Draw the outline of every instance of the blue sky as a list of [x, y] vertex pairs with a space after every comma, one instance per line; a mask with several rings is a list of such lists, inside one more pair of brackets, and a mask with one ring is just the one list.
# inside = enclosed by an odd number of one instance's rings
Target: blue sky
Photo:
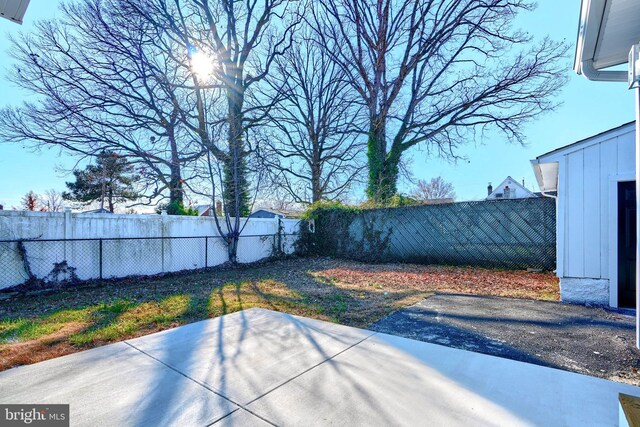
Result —
[[[481, 145], [472, 141], [459, 152], [468, 159], [454, 164], [438, 159], [428, 159], [419, 151], [411, 152], [413, 172], [416, 178], [427, 179], [438, 175], [454, 184], [459, 200], [473, 200], [485, 197], [488, 182], [498, 185], [508, 174], [519, 181], [523, 179], [528, 188], [538, 190], [529, 160], [553, 149], [633, 120], [634, 116], [633, 96], [624, 83], [600, 83], [588, 81], [572, 71], [573, 51], [566, 65], [570, 80], [558, 98], [564, 103], [556, 112], [542, 117], [528, 126], [525, 132], [528, 136], [527, 146], [510, 144], [499, 138]], [[74, 160], [50, 149], [35, 154], [18, 145], [0, 143], [0, 203], [8, 207], [18, 205], [21, 197], [30, 190], [40, 193], [51, 188], [63, 190], [65, 181], [70, 178], [59, 169], [70, 169], [74, 164]], [[555, 39], [563, 39], [574, 45], [576, 37], [580, 0], [566, 0], [560, 1], [542, 0], [535, 11], [519, 18], [518, 25], [540, 38], [548, 34]], [[3, 55], [0, 67], [0, 106], [16, 104], [25, 98], [25, 93], [11, 85], [4, 78], [10, 63], [7, 53], [9, 46], [6, 35], [31, 30], [34, 20], [55, 16], [57, 0], [31, 0], [23, 26], [18, 25], [4, 19], [0, 19], [0, 51]]]

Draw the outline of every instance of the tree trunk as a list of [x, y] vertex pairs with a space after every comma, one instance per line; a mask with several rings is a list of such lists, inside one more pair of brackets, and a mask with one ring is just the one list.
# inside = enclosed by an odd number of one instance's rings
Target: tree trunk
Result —
[[111, 188], [108, 188], [107, 193], [108, 197], [107, 197], [109, 209], [109, 212], [113, 213], [114, 212], [113, 191]]
[[312, 198], [313, 203], [321, 201], [323, 197], [323, 191], [321, 182], [322, 174], [322, 170], [320, 166], [319, 162], [311, 165], [311, 176]]
[[170, 167], [170, 192], [169, 196], [170, 198], [169, 203], [177, 202], [183, 205], [184, 198], [181, 174], [181, 169], [179, 164], [172, 164]]
[[396, 194], [397, 194], [397, 182], [399, 171], [400, 152], [394, 149], [392, 149], [385, 157], [383, 163], [383, 167], [381, 171], [379, 179], [380, 185], [380, 198], [379, 202], [384, 204]]
[[400, 155], [394, 151], [387, 153], [386, 134], [384, 119], [379, 116], [371, 118], [368, 142], [368, 149], [367, 153], [369, 170], [367, 193], [368, 198], [377, 203], [383, 203], [389, 200], [397, 191], [397, 181], [398, 167]]
[[227, 89], [228, 109], [228, 158], [224, 164], [224, 194], [226, 207], [231, 217], [242, 216], [248, 216], [250, 212], [247, 175], [246, 155], [243, 136], [243, 117], [242, 112], [244, 96], [243, 90], [238, 87], [237, 90], [231, 89]]
[[169, 133], [169, 138], [171, 153], [170, 176], [170, 185], [169, 204], [176, 202], [183, 206], [184, 197], [183, 186], [181, 175], [181, 168], [178, 150], [173, 131], [172, 128]]
[[232, 235], [228, 240], [227, 242], [228, 256], [229, 262], [234, 265], [237, 264], [237, 254], [239, 238]]

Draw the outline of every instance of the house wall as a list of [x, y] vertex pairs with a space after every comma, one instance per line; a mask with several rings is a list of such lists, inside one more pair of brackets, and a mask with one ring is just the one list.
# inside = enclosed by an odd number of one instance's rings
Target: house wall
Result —
[[[532, 193], [521, 187], [521, 184], [511, 179], [506, 179], [506, 180], [493, 189], [492, 193], [486, 197], [486, 200], [499, 200], [507, 198], [512, 199], [528, 198], [532, 197]], [[509, 185], [509, 197], [504, 197], [505, 187]], [[498, 195], [502, 195], [499, 198]]]
[[[178, 239], [107, 240], [102, 242], [102, 252], [98, 241], [38, 242], [43, 239], [157, 238], [219, 236], [213, 217], [172, 216], [162, 215], [125, 215], [27, 212], [23, 211], [0, 211], [0, 240], [23, 240], [31, 270], [35, 276], [42, 279], [51, 273], [55, 263], [65, 261], [74, 268], [79, 279], [85, 280], [99, 278], [102, 267], [102, 278], [123, 277], [134, 275], [146, 275], [216, 266], [228, 260], [225, 243], [220, 238]], [[294, 252], [300, 220], [257, 219], [251, 218], [241, 234], [238, 250], [238, 262], [243, 263], [254, 262], [274, 254], [274, 247], [278, 242], [286, 255]], [[0, 242], [0, 289], [22, 284], [28, 277], [16, 243]]]
[[558, 274], [560, 281], [562, 301], [617, 306], [617, 182], [633, 180], [635, 175], [635, 150], [634, 127], [628, 126], [613, 132], [595, 137], [587, 142], [567, 149], [544, 161], [559, 161], [557, 232]]

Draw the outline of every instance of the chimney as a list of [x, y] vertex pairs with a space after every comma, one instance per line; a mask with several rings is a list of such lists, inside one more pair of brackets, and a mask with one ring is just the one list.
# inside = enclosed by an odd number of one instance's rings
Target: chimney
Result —
[[489, 182], [488, 185], [487, 189], [488, 193], [488, 195], [491, 195], [492, 191], [493, 193], [493, 188], [491, 182]]
[[217, 202], [216, 200], [216, 206], [215, 208], [217, 217], [218, 216], [222, 216], [223, 214], [223, 206], [222, 201], [218, 200]]

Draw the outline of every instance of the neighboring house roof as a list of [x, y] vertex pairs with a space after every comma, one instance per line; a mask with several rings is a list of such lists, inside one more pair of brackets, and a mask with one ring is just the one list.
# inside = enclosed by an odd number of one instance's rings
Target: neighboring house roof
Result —
[[29, 4], [29, 0], [0, 0], [0, 17], [2, 17], [17, 23], [22, 24], [25, 13]]
[[509, 176], [493, 189], [492, 193], [487, 196], [486, 200], [490, 200], [498, 198], [502, 198], [501, 194], [504, 192], [504, 187], [508, 186], [512, 189], [516, 189], [516, 195], [518, 190], [526, 196], [522, 196], [512, 197], [513, 198], [533, 198], [538, 197], [536, 195], [510, 176]]
[[614, 138], [627, 133], [635, 131], [635, 122], [629, 122], [589, 137], [550, 151], [539, 156], [531, 162], [540, 190], [545, 194], [552, 194], [557, 192], [558, 180], [558, 170], [560, 158], [575, 151], [581, 150], [593, 145], [598, 144], [607, 139]]
[[108, 210], [103, 208], [99, 208], [99, 209], [90, 210], [79, 212], [82, 214], [87, 214], [104, 213], [112, 213]]
[[299, 217], [302, 213], [302, 211], [290, 210], [263, 209], [262, 209], [258, 209], [251, 213], [250, 217], [261, 217], [266, 218], [268, 217], [273, 218], [277, 217], [284, 218], [292, 218]]
[[198, 212], [198, 215], [201, 216], [205, 215], [212, 207], [211, 205], [197, 205], [196, 208]]
[[251, 213], [249, 217], [260, 217], [260, 216], [264, 217], [269, 216], [274, 218], [277, 217], [283, 218], [287, 215], [284, 213], [279, 211], [267, 209], [259, 209]]

